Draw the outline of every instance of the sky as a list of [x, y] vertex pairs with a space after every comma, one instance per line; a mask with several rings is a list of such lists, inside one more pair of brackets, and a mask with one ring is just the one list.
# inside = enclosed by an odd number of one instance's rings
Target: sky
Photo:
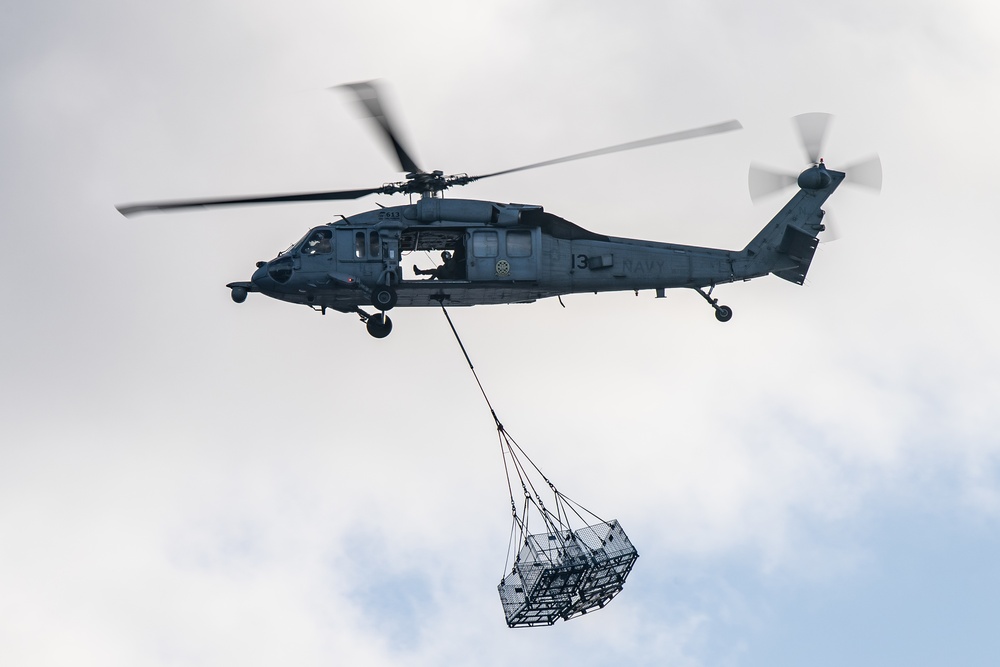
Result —
[[[1000, 613], [1000, 351], [993, 255], [1000, 239], [993, 163], [1000, 112], [1000, 10], [987, 2], [623, 2], [232, 2], [127, 3], [116, 0], [11, 4], [0, 27], [0, 245], [4, 251], [0, 340], [0, 663], [7, 665], [483, 665], [549, 662], [679, 666], [995, 664]], [[479, 174], [735, 118], [743, 131], [489, 179], [451, 196], [535, 204], [601, 234], [739, 249], [779, 210], [791, 191], [750, 202], [746, 178], [752, 160], [795, 172], [806, 165], [789, 118], [808, 111], [834, 113], [824, 157], [834, 169], [878, 152], [885, 172], [881, 195], [843, 185], [826, 204], [841, 238], [821, 245], [804, 287], [770, 277], [715, 290], [736, 315], [723, 325], [695, 292], [577, 295], [525, 305], [454, 309], [450, 313], [505, 428], [568, 496], [621, 523], [641, 554], [622, 594], [600, 612], [545, 628], [507, 629], [495, 588], [504, 573], [511, 512], [493, 421], [440, 311], [399, 308], [389, 338], [371, 339], [355, 316], [319, 313], [255, 295], [236, 305], [225, 289], [317, 225], [400, 198], [195, 211], [124, 219], [114, 205], [146, 200], [372, 187], [401, 178], [380, 139], [333, 85], [378, 78], [415, 159], [426, 169]]]

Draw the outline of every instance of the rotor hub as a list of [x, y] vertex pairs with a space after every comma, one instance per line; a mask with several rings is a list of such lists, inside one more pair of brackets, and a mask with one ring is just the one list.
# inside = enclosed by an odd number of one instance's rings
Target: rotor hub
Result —
[[799, 188], [807, 190], [821, 190], [827, 188], [831, 184], [832, 179], [822, 159], [820, 159], [819, 163], [802, 172], [798, 177], [797, 182]]

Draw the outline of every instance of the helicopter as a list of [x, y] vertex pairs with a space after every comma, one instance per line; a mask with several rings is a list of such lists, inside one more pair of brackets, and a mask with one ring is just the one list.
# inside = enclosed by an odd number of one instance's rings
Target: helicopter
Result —
[[[393, 329], [387, 312], [397, 307], [458, 306], [522, 303], [576, 293], [653, 290], [660, 299], [668, 288], [691, 288], [705, 299], [720, 322], [729, 322], [734, 312], [712, 295], [717, 285], [772, 275], [802, 285], [825, 227], [823, 205], [844, 180], [848, 172], [828, 169], [820, 154], [830, 115], [814, 113], [795, 117], [810, 166], [797, 175], [752, 165], [749, 178], [752, 198], [794, 184], [800, 189], [742, 250], [729, 250], [609, 236], [593, 232], [545, 210], [542, 206], [443, 197], [445, 190], [495, 176], [618, 152], [739, 130], [742, 124], [733, 120], [480, 175], [456, 174], [421, 170], [399, 137], [375, 82], [368, 81], [337, 86], [351, 93], [393, 151], [406, 179], [364, 189], [138, 203], [116, 207], [126, 217], [148, 212], [220, 206], [356, 199], [374, 194], [410, 196], [407, 204], [377, 208], [316, 227], [271, 261], [260, 261], [249, 280], [228, 283], [233, 302], [243, 303], [251, 292], [306, 306], [325, 314], [327, 310], [358, 315], [371, 336], [384, 339]], [[878, 189], [882, 170], [877, 156], [855, 166], [859, 183]], [[404, 267], [403, 256], [417, 252], [441, 252], [442, 265], [428, 269]]]

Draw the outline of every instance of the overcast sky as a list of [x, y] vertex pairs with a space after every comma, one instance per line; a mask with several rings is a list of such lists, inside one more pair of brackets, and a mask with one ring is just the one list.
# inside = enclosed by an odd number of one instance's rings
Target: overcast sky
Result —
[[[0, 26], [0, 245], [4, 250], [0, 340], [0, 664], [41, 666], [334, 665], [410, 666], [535, 664], [708, 666], [996, 664], [1000, 599], [1000, 337], [994, 256], [1000, 237], [994, 163], [1000, 137], [1000, 11], [988, 2], [453, 2], [125, 2], [11, 3]], [[483, 173], [736, 117], [744, 131], [490, 179], [452, 196], [538, 204], [597, 233], [741, 249], [792, 193], [749, 201], [745, 175], [752, 160], [796, 171], [805, 165], [789, 118], [813, 110], [835, 114], [824, 156], [833, 168], [879, 152], [885, 173], [881, 196], [845, 185], [827, 203], [842, 238], [820, 247], [804, 287], [769, 277], [716, 290], [735, 318], [723, 326], [696, 293], [581, 295], [533, 304], [453, 310], [451, 314], [505, 427], [564, 492], [606, 517], [619, 519], [641, 554], [623, 593], [601, 612], [546, 628], [508, 630], [497, 594], [510, 527], [509, 502], [493, 422], [440, 311], [399, 309], [389, 339], [373, 340], [355, 316], [327, 315], [254, 295], [238, 306], [224, 288], [319, 224], [400, 198], [121, 217], [113, 206], [141, 200], [377, 186], [400, 177], [379, 138], [333, 85], [379, 77], [414, 155], [424, 169]]]

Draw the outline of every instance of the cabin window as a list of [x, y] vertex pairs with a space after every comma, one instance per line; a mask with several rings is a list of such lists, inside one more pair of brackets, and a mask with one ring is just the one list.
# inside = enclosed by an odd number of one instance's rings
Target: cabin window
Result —
[[378, 232], [374, 231], [369, 231], [369, 257], [376, 258], [381, 255], [380, 241]]
[[303, 247], [304, 254], [309, 255], [327, 254], [332, 252], [332, 231], [327, 229], [314, 231], [308, 238]]
[[519, 230], [517, 231], [508, 231], [506, 234], [506, 249], [508, 257], [529, 257], [532, 252], [532, 246], [531, 231]]
[[362, 259], [365, 257], [366, 245], [366, 236], [364, 232], [358, 231], [355, 235], [355, 259]]
[[478, 258], [497, 257], [499, 248], [498, 235], [496, 231], [481, 231], [473, 233], [473, 255]]

